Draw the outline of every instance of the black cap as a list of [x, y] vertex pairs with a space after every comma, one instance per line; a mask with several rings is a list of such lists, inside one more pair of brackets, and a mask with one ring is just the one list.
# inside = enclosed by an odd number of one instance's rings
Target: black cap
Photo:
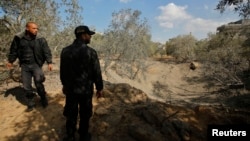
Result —
[[79, 34], [80, 33], [86, 33], [90, 35], [96, 34], [94, 33], [96, 32], [89, 30], [88, 26], [82, 25], [75, 28], [75, 35]]

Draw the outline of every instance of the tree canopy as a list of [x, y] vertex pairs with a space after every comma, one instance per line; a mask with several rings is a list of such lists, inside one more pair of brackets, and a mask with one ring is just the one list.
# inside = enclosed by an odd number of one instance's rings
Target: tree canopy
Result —
[[1, 20], [1, 24], [0, 31], [9, 31], [0, 34], [1, 40], [1, 44], [0, 46], [2, 50], [9, 46], [14, 34], [24, 31], [25, 25], [28, 21], [32, 21], [36, 22], [39, 26], [39, 33], [46, 37], [50, 46], [53, 51], [57, 51], [58, 46], [61, 46], [65, 44], [70, 44], [66, 42], [70, 41], [65, 39], [66, 35], [62, 36], [62, 32], [66, 29], [70, 29], [72, 31], [71, 38], [74, 38], [73, 33], [73, 29], [79, 24], [83, 23], [82, 19], [81, 14], [82, 7], [79, 6], [78, 0], [1, 0], [0, 3]]
[[[126, 9], [122, 9], [117, 12], [113, 12], [111, 24], [110, 24], [108, 29], [105, 32], [103, 36], [103, 41], [101, 46], [100, 51], [103, 52], [103, 56], [105, 59], [105, 64], [106, 62], [105, 68], [110, 66], [111, 62], [114, 61], [116, 69], [116, 71], [125, 74], [130, 78], [134, 78], [137, 72], [141, 69], [143, 65], [142, 61], [148, 57], [148, 49], [150, 45], [150, 40], [151, 36], [150, 35], [149, 26], [146, 19], [141, 19], [141, 12], [138, 10]], [[123, 62], [123, 64], [120, 63]]]
[[238, 13], [240, 17], [244, 18], [245, 19], [246, 19], [250, 17], [250, 0], [220, 0], [216, 7], [216, 10], [218, 10], [222, 13], [224, 13], [227, 8], [232, 7], [234, 8], [234, 11]]

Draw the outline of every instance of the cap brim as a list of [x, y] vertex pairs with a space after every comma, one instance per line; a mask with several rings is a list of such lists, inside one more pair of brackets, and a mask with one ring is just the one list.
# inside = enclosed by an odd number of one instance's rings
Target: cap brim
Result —
[[93, 31], [89, 31], [90, 36], [91, 35], [95, 34], [95, 32]]

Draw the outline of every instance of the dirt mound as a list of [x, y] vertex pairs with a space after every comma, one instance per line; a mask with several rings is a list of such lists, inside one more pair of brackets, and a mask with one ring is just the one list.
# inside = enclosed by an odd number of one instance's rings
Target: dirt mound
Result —
[[[122, 77], [110, 70], [108, 74], [104, 74], [105, 83], [105, 87], [104, 91], [105, 97], [100, 99], [93, 98], [94, 112], [92, 117], [90, 130], [93, 137], [93, 141], [109, 141], [113, 140], [120, 141], [137, 141], [141, 140], [150, 141], [164, 141], [167, 139], [171, 141], [182, 140], [191, 141], [206, 140], [206, 130], [208, 124], [249, 124], [250, 120], [250, 96], [247, 90], [242, 94], [235, 95], [226, 91], [220, 92], [216, 87], [210, 87], [202, 77], [202, 73], [199, 68], [194, 71], [189, 71], [189, 64], [169, 64], [157, 62], [149, 62], [148, 67], [145, 73], [139, 75], [137, 79], [133, 81]], [[48, 93], [49, 105], [45, 110], [39, 103], [39, 97], [36, 97], [36, 108], [31, 112], [26, 112], [26, 100], [23, 93], [22, 84], [15, 82], [3, 83], [0, 87], [0, 99], [1, 103], [0, 108], [0, 141], [60, 141], [65, 133], [65, 119], [62, 114], [65, 98], [61, 91], [62, 87], [59, 78], [58, 66], [56, 63], [54, 72], [46, 72], [46, 80], [45, 85]]]
[[[112, 140], [123, 141], [135, 141], [139, 140], [154, 141], [165, 141], [165, 139], [173, 140], [187, 140], [198, 141], [206, 139], [207, 124], [249, 124], [250, 114], [249, 110], [238, 108], [232, 108], [220, 106], [202, 106], [188, 107], [176, 106], [157, 101], [151, 99], [142, 91], [134, 88], [127, 84], [112, 84], [108, 82], [105, 82], [104, 98], [99, 99], [93, 98], [94, 108], [94, 113], [91, 122], [90, 130], [93, 137], [93, 141], [108, 141]], [[36, 140], [45, 141], [60, 141], [65, 133], [65, 119], [62, 114], [64, 102], [64, 95], [60, 92], [52, 94], [49, 93], [49, 106], [45, 109], [38, 103], [39, 99], [37, 96], [37, 105], [34, 111], [30, 112], [26, 112], [25, 99], [23, 96], [21, 87], [17, 86], [9, 90], [3, 95], [1, 95], [0, 120], [1, 125], [0, 128], [1, 133], [0, 138], [1, 141], [32, 141]], [[249, 96], [246, 95], [245, 101], [249, 100]]]

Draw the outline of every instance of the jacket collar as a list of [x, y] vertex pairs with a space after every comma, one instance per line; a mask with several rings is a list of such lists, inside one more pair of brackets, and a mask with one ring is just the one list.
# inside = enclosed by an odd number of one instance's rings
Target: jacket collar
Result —
[[[28, 39], [25, 33], [25, 31], [21, 32], [20, 32], [16, 34], [17, 37], [22, 38]], [[42, 38], [42, 36], [38, 33], [35, 38], [36, 39]], [[29, 38], [29, 40], [30, 40], [30, 39]]]
[[78, 46], [76, 47], [81, 46], [86, 46], [86, 44], [83, 40], [77, 39], [75, 39], [73, 43], [73, 45]]

